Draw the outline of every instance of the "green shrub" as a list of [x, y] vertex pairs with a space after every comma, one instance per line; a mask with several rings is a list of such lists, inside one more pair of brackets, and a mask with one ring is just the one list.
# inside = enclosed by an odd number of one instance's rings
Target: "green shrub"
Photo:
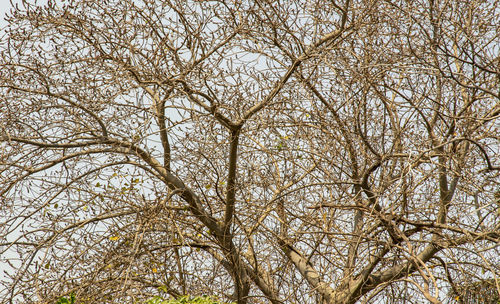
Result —
[[212, 297], [206, 296], [196, 297], [188, 296], [184, 296], [177, 299], [165, 300], [161, 297], [157, 296], [148, 300], [145, 304], [227, 304], [222, 302], [221, 302]]
[[[199, 296], [195, 297], [189, 296], [183, 296], [177, 299], [166, 300], [160, 296], [156, 296], [143, 303], [146, 304], [235, 304], [233, 303], [224, 303], [219, 301], [212, 297], [206, 296]], [[72, 292], [68, 298], [64, 297], [60, 297], [58, 301], [54, 304], [75, 304], [75, 296]]]

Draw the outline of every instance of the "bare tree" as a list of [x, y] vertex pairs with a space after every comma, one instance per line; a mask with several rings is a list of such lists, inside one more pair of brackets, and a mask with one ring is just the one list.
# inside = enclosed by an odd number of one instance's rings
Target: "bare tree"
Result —
[[25, 2], [11, 12], [0, 47], [0, 176], [0, 250], [3, 275], [0, 294], [4, 303], [52, 303], [60, 296], [74, 293], [80, 303], [132, 303], [156, 295], [210, 294], [240, 303], [413, 303], [424, 300], [436, 303], [466, 300], [457, 295], [472, 282], [488, 282], [491, 293], [500, 291], [500, 164], [500, 27], [500, 1], [369, 1], [277, 1], [73, 0], [40, 6]]

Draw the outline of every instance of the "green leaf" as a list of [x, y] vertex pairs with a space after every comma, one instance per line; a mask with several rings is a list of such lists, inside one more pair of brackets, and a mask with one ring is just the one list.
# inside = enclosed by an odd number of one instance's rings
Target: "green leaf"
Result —
[[58, 304], [70, 304], [70, 303], [66, 297], [62, 297], [55, 303]]
[[162, 285], [158, 287], [158, 290], [166, 293], [168, 292], [168, 289], [166, 285]]

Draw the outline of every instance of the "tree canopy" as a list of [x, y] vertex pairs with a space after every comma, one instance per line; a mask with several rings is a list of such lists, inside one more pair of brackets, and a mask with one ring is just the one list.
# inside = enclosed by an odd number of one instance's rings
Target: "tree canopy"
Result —
[[53, 303], [62, 296], [73, 294], [78, 303], [139, 303], [153, 296], [178, 298], [184, 295], [213, 295], [227, 303], [391, 303], [466, 301], [461, 292], [488, 281], [491, 293], [500, 291], [500, 1], [388, 0], [305, 1], [231, 0], [67, 0], [38, 5], [25, 1], [10, 12], [0, 43], [0, 200], [0, 301], [6, 303]]

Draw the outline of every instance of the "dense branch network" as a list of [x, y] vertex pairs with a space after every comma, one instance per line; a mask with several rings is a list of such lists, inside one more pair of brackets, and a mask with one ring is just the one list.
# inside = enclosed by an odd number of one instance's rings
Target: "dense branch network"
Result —
[[52, 303], [64, 295], [74, 294], [79, 301], [113, 303], [143, 301], [154, 295], [165, 297], [208, 294], [239, 303], [362, 303], [452, 300], [463, 303], [475, 297], [470, 291], [487, 286], [489, 295], [499, 294], [500, 188], [500, 119], [498, 1], [239, 1], [73, 0], [62, 3], [50, 2], [45, 6], [23, 3], [11, 12], [0, 46], [0, 249], [2, 270], [0, 296], [4, 303]]

